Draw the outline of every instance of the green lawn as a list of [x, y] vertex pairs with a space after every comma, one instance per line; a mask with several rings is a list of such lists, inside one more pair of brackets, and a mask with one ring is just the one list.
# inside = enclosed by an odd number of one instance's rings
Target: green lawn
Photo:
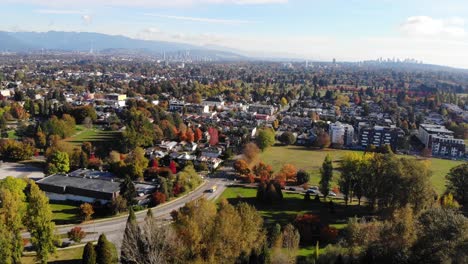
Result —
[[[54, 254], [50, 255], [48, 263], [65, 264], [81, 264], [81, 260], [83, 252], [84, 246], [83, 247], [79, 247], [75, 248], [59, 250]], [[24, 256], [22, 259], [22, 263], [25, 264], [32, 264], [36, 263], [34, 257], [35, 256]]]
[[[334, 166], [336, 169], [339, 165], [338, 161], [347, 153], [358, 152], [356, 151], [346, 150], [324, 149], [325, 150], [310, 149], [298, 146], [274, 146], [269, 148], [259, 155], [261, 160], [273, 166], [274, 171], [278, 171], [284, 164], [289, 163], [294, 165], [299, 169], [307, 170], [311, 175], [311, 179], [310, 184], [317, 185], [320, 179], [319, 170], [324, 159], [327, 154], [331, 155], [334, 162]], [[463, 162], [441, 159], [431, 158], [430, 161], [431, 168], [433, 175], [431, 180], [435, 188], [438, 193], [443, 193], [445, 189], [445, 176], [449, 171], [452, 168], [462, 163]], [[336, 181], [339, 176], [339, 172], [335, 170], [334, 175], [334, 179], [332, 182], [332, 186], [336, 186]], [[415, 159], [415, 156], [400, 155], [401, 157], [405, 157]]]
[[106, 131], [102, 130], [102, 128], [95, 127], [91, 128], [86, 128], [82, 125], [77, 125], [75, 134], [69, 138], [68, 137], [65, 141], [69, 142], [73, 144], [82, 144], [82, 143], [87, 141], [92, 142], [107, 142], [115, 140], [120, 134], [120, 132], [116, 131]]
[[14, 130], [9, 130], [8, 132], [7, 130], [8, 138], [11, 139], [16, 139], [16, 131]]
[[264, 218], [267, 224], [271, 224], [275, 223], [286, 224], [294, 220], [297, 215], [300, 214], [310, 213], [320, 215], [323, 222], [325, 222], [338, 229], [343, 229], [349, 217], [364, 215], [368, 213], [367, 209], [359, 206], [355, 204], [345, 207], [342, 200], [335, 199], [335, 214], [330, 214], [326, 203], [317, 203], [313, 201], [305, 201], [303, 194], [287, 192], [283, 192], [283, 201], [279, 203], [271, 205], [267, 205], [260, 203], [256, 200], [256, 188], [252, 188], [240, 186], [229, 186], [223, 193], [219, 199], [227, 199], [230, 203], [235, 204], [239, 202], [246, 202], [256, 207], [256, 208]]
[[53, 220], [57, 225], [72, 224], [80, 223], [82, 221], [79, 217], [79, 213], [80, 211], [79, 206], [75, 205], [63, 204], [54, 203], [50, 203], [53, 213]]
[[[245, 202], [255, 206], [264, 219], [267, 225], [271, 225], [277, 223], [284, 225], [293, 221], [298, 214], [302, 214], [309, 213], [319, 215], [322, 223], [327, 224], [340, 230], [345, 229], [348, 218], [356, 216], [358, 217], [366, 215], [370, 215], [367, 208], [355, 204], [345, 207], [342, 200], [334, 200], [335, 206], [335, 213], [331, 214], [328, 209], [327, 203], [317, 203], [313, 201], [305, 201], [303, 194], [283, 192], [284, 199], [280, 202], [272, 205], [268, 205], [260, 203], [256, 200], [256, 188], [251, 188], [239, 186], [229, 186], [221, 195], [220, 199], [227, 199], [230, 203], [235, 204], [241, 202]], [[313, 254], [315, 249], [315, 245], [302, 245], [298, 252], [298, 257], [304, 257]], [[320, 246], [322, 250], [323, 245]]]

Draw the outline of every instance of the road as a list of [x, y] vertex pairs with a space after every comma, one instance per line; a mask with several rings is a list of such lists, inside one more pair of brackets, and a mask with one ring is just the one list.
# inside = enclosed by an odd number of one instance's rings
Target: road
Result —
[[[99, 235], [103, 233], [105, 234], [108, 240], [115, 244], [118, 250], [120, 248], [127, 219], [127, 216], [98, 220], [76, 225], [57, 226], [56, 230], [56, 234], [61, 236], [64, 243], [68, 243], [70, 241], [66, 237], [67, 232], [72, 228], [79, 225], [88, 235], [81, 242], [95, 241], [98, 240]], [[184, 206], [186, 203], [204, 196], [205, 197], [210, 200], [216, 200], [224, 191], [229, 182], [222, 178], [205, 178], [206, 182], [203, 186], [188, 194], [179, 198], [156, 207], [152, 209], [154, 217], [162, 221], [171, 221], [170, 213]], [[136, 212], [137, 221], [142, 222], [146, 215], [147, 210]], [[216, 191], [212, 194], [205, 191], [216, 185], [217, 187]], [[23, 233], [23, 237], [26, 238], [30, 237], [28, 233]]]

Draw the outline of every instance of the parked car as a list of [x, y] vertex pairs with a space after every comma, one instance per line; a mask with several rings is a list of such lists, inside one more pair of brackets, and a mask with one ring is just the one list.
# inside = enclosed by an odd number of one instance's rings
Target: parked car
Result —
[[312, 189], [308, 189], [306, 192], [306, 193], [314, 195], [318, 195], [320, 193], [316, 190]]
[[329, 191], [328, 196], [331, 196], [336, 197], [337, 196], [336, 193], [332, 192], [334, 191]]

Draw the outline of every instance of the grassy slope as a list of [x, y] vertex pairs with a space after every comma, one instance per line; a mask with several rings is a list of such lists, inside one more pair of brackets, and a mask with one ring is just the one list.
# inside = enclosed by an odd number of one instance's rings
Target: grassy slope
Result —
[[[57, 250], [56, 254], [51, 254], [49, 258], [49, 263], [72, 264], [81, 264], [81, 260], [83, 252], [84, 247], [77, 247], [79, 248], [74, 248], [62, 250]], [[25, 264], [31, 264], [36, 263], [34, 259], [34, 256], [26, 256], [22, 258], [22, 263]]]
[[[312, 149], [296, 146], [274, 146], [261, 153], [260, 159], [267, 163], [272, 165], [274, 170], [278, 171], [283, 164], [289, 163], [293, 164], [299, 169], [303, 169], [311, 173], [312, 178], [310, 182], [313, 185], [317, 185], [320, 179], [319, 173], [319, 169], [326, 155], [330, 154], [334, 161], [334, 166], [335, 168], [339, 166], [337, 162], [347, 153], [355, 152], [348, 150], [335, 150], [331, 149], [319, 150]], [[452, 168], [462, 163], [461, 161], [456, 161], [432, 158], [430, 159], [431, 169], [434, 172], [431, 180], [438, 193], [442, 193], [445, 189], [445, 176], [449, 171]], [[339, 172], [335, 170], [332, 186], [336, 186], [336, 180], [339, 176]], [[402, 155], [400, 156], [414, 159], [416, 157]]]
[[120, 132], [116, 131], [104, 131], [101, 129], [95, 127], [88, 129], [81, 125], [77, 125], [76, 128], [76, 133], [72, 136], [71, 137], [64, 140], [73, 144], [80, 144], [87, 141], [92, 142], [102, 142], [115, 140], [120, 134]]

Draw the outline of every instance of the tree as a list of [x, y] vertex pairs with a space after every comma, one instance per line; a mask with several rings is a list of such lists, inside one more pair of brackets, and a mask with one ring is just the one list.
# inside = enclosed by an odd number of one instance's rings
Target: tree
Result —
[[282, 97], [280, 103], [282, 107], [286, 106], [288, 104], [288, 100], [284, 97]]
[[259, 148], [263, 151], [267, 148], [274, 145], [275, 141], [275, 134], [273, 130], [265, 128], [266, 129], [261, 129], [258, 133], [257, 137], [256, 138], [256, 142]]
[[279, 140], [282, 144], [287, 145], [291, 145], [295, 143], [296, 139], [293, 133], [288, 131], [285, 132], [280, 135]]
[[112, 243], [108, 241], [105, 235], [101, 234], [99, 237], [98, 242], [96, 248], [96, 263], [99, 264], [111, 264], [115, 263], [113, 251], [114, 251], [114, 247]]
[[3, 159], [19, 161], [23, 160], [30, 159], [34, 153], [34, 146], [28, 142], [21, 142], [11, 139], [2, 139], [0, 142], [0, 154], [3, 158]]
[[466, 204], [468, 201], [468, 163], [466, 162], [453, 168], [449, 172], [446, 177], [447, 181], [447, 191], [453, 193], [456, 200], [462, 204]]
[[466, 242], [468, 238], [468, 219], [461, 214], [453, 210], [449, 210], [438, 208], [434, 208], [426, 211], [419, 216], [418, 221], [417, 239], [413, 247], [413, 263], [457, 263], [458, 256], [464, 256], [465, 261], [468, 256], [466, 250]]
[[285, 182], [288, 181], [296, 181], [295, 178], [297, 174], [297, 170], [295, 166], [291, 164], [284, 164], [279, 172], [278, 171], [277, 178], [280, 179], [280, 180]]
[[304, 184], [309, 182], [311, 177], [309, 173], [303, 170], [299, 170], [297, 173], [296, 177], [296, 181], [298, 185]]
[[130, 175], [131, 178], [135, 180], [138, 179], [143, 179], [145, 169], [148, 167], [149, 160], [145, 157], [145, 152], [141, 147], [137, 147], [127, 156], [125, 160], [127, 171]]
[[126, 176], [125, 176], [124, 180], [120, 185], [120, 196], [121, 196], [126, 200], [127, 204], [127, 205], [131, 205], [135, 204], [135, 198], [137, 195], [135, 186], [133, 182], [128, 175]]
[[94, 246], [92, 242], [89, 242], [85, 245], [82, 257], [82, 264], [96, 264], [96, 252]]
[[140, 246], [138, 244], [132, 245], [131, 244], [139, 241], [133, 236], [139, 236], [141, 233], [140, 229], [136, 220], [136, 217], [132, 207], [130, 207], [129, 214], [127, 221], [122, 243], [121, 256], [121, 263], [124, 264], [128, 264], [135, 263], [134, 260], [129, 256], [132, 255], [128, 253], [128, 249], [136, 247]]
[[[3, 183], [0, 187], [0, 199], [2, 207], [0, 213], [4, 216], [0, 218], [0, 228], [5, 228], [4, 232], [0, 234], [4, 237], [5, 243], [4, 248], [0, 250], [1, 251], [0, 256], [4, 255], [3, 260], [7, 263], [20, 263], [23, 250], [23, 242], [21, 233], [23, 226], [23, 219], [25, 211], [24, 195], [20, 189], [15, 190], [14, 188], [20, 188], [26, 185], [22, 185], [17, 184], [8, 188]], [[10, 180], [11, 184], [15, 182], [15, 180]], [[12, 177], [7, 177], [8, 179]], [[0, 244], [2, 244], [1, 240]]]
[[[21, 256], [23, 252], [23, 241], [21, 234], [23, 227], [23, 220], [26, 209], [26, 197], [24, 193], [27, 184], [25, 180], [14, 178], [9, 176], [0, 182], [0, 228], [5, 228], [4, 232], [0, 234], [5, 240], [5, 244], [3, 249], [0, 249], [3, 253], [0, 252], [0, 258], [3, 254], [5, 257], [0, 259], [4, 259], [8, 263], [17, 263], [21, 262]], [[0, 240], [0, 248], [2, 244]]]
[[119, 196], [112, 200], [111, 206], [112, 210], [115, 215], [123, 212], [127, 210], [127, 200], [121, 196]]
[[260, 152], [260, 150], [256, 144], [251, 142], [244, 146], [243, 153], [244, 156], [247, 163], [250, 164], [255, 160]]
[[330, 183], [332, 179], [333, 175], [333, 168], [331, 156], [327, 154], [320, 170], [321, 178], [320, 182], [319, 183], [319, 187], [320, 191], [324, 197], [325, 198], [327, 197], [330, 190]]
[[352, 153], [353, 154], [346, 154], [342, 159], [340, 171], [341, 171], [340, 178], [338, 184], [339, 184], [341, 193], [343, 193], [344, 197], [345, 203], [348, 204], [349, 200], [353, 195], [353, 191], [359, 187], [358, 184], [361, 168], [361, 162], [362, 158], [356, 154]]
[[219, 141], [218, 130], [216, 128], [212, 127], [211, 126], [208, 130], [209, 136], [210, 136], [209, 143], [211, 146], [217, 145]]
[[83, 125], [86, 127], [84, 128], [91, 129], [93, 125], [93, 122], [91, 118], [90, 117], [86, 117], [83, 121]]
[[84, 203], [80, 205], [81, 214], [83, 218], [84, 221], [88, 221], [91, 220], [92, 215], [94, 214], [94, 210], [92, 205], [88, 203]]
[[68, 153], [57, 150], [47, 157], [47, 174], [65, 173], [69, 171], [70, 169], [70, 163]]
[[250, 170], [247, 163], [244, 159], [239, 159], [234, 162], [234, 168], [236, 172], [243, 176], [245, 176], [249, 174], [250, 172]]
[[166, 202], [166, 195], [163, 193], [158, 191], [153, 194], [153, 200], [155, 205], [157, 205], [162, 204]]
[[51, 208], [49, 204], [49, 200], [46, 196], [33, 181], [31, 181], [26, 215], [27, 223], [26, 221], [27, 228], [31, 235], [31, 243], [35, 248], [37, 253], [36, 256], [37, 260], [44, 264], [46, 264], [48, 259], [49, 253], [55, 252], [55, 247], [54, 242], [56, 242], [56, 238], [54, 234], [55, 225], [52, 221], [52, 217], [53, 217]]
[[260, 181], [267, 181], [271, 179], [272, 178], [273, 170], [271, 166], [271, 165], [261, 162], [258, 163], [258, 164], [253, 167], [253, 172], [256, 176], [260, 178]]
[[290, 253], [292, 256], [298, 248], [299, 246], [300, 239], [300, 235], [298, 231], [292, 224], [289, 224], [284, 227], [282, 234], [283, 246], [283, 247], [287, 249]]
[[81, 227], [75, 226], [77, 227], [73, 227], [67, 234], [68, 238], [72, 241], [76, 242], [77, 243], [81, 242], [82, 239], [86, 237], [86, 232], [83, 231]]
[[326, 148], [327, 148], [330, 146], [331, 142], [329, 134], [324, 131], [322, 131], [318, 133], [317, 138], [315, 142], [315, 146], [321, 148], [321, 149]]
[[196, 142], [200, 141], [203, 137], [203, 132], [199, 129], [201, 128], [196, 128], [194, 132], [194, 141]]

